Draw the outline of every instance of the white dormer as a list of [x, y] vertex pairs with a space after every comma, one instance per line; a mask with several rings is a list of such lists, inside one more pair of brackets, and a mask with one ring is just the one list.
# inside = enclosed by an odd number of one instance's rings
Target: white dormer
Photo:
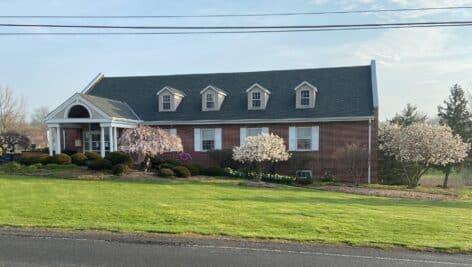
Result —
[[294, 89], [296, 94], [296, 107], [297, 109], [310, 108], [314, 108], [316, 100], [316, 95], [318, 92], [317, 88], [311, 84], [306, 81], [305, 81], [300, 84]]
[[210, 85], [209, 85], [200, 92], [200, 93], [202, 97], [202, 111], [216, 111], [220, 110], [222, 104], [227, 93], [223, 90], [214, 86]]
[[175, 111], [178, 107], [182, 100], [185, 95], [183, 92], [177, 89], [173, 88], [169, 86], [166, 86], [159, 91], [157, 92], [158, 100], [158, 106], [159, 112], [170, 112]]
[[270, 91], [260, 85], [256, 83], [250, 87], [246, 90], [248, 103], [248, 109], [251, 110], [262, 110], [266, 108], [270, 93]]

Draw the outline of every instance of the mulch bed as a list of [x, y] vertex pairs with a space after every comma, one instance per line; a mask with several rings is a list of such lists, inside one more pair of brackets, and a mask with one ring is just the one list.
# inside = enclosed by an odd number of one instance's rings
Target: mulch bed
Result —
[[383, 197], [400, 198], [416, 199], [425, 200], [442, 200], [453, 199], [457, 198], [457, 194], [453, 193], [447, 194], [435, 193], [431, 193], [412, 191], [395, 190], [385, 189], [379, 189], [359, 187], [345, 186], [340, 186], [329, 185], [325, 186], [312, 186], [311, 188], [329, 191], [366, 195]]

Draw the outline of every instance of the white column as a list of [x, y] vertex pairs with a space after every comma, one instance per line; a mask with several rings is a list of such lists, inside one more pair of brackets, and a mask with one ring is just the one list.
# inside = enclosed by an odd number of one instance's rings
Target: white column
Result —
[[53, 138], [52, 129], [53, 129], [52, 127], [48, 127], [47, 133], [48, 145], [49, 151], [49, 155], [52, 156], [53, 154]]
[[100, 126], [100, 143], [101, 141], [100, 151], [101, 157], [105, 157], [105, 134], [104, 127], [102, 126]]
[[107, 127], [109, 128], [109, 148], [110, 152], [116, 151], [114, 149], [114, 142], [113, 131], [113, 127], [109, 126], [111, 127]]
[[93, 148], [92, 143], [92, 139], [91, 128], [91, 124], [87, 125], [90, 127], [88, 127], [89, 141], [89, 152], [92, 152], [92, 146]]
[[113, 131], [114, 145], [114, 151], [118, 151], [118, 142], [117, 138], [118, 140], [117, 131], [117, 127], [113, 127]]
[[61, 133], [59, 124], [56, 128], [56, 139], [55, 137], [56, 143], [56, 154], [61, 154]]

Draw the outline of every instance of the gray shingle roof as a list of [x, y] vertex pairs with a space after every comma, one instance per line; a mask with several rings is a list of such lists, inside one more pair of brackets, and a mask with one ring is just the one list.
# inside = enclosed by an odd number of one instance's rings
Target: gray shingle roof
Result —
[[128, 104], [121, 101], [96, 96], [87, 94], [82, 94], [80, 95], [111, 117], [116, 118], [135, 120], [139, 120], [139, 119]]
[[[88, 94], [127, 102], [143, 121], [165, 121], [210, 120], [259, 119], [319, 118], [336, 117], [369, 116], [373, 115], [373, 103], [371, 73], [370, 65], [349, 67], [310, 69], [267, 71], [250, 72], [153, 76], [117, 77], [104, 77], [89, 90]], [[166, 86], [178, 88], [186, 95], [175, 112], [158, 112], [156, 93]], [[318, 88], [315, 109], [296, 109], [294, 88], [305, 80]], [[201, 111], [201, 98], [200, 91], [209, 85], [221, 88], [228, 94], [225, 98], [220, 111]], [[253, 85], [255, 82], [272, 92], [265, 110], [248, 110], [246, 89]]]

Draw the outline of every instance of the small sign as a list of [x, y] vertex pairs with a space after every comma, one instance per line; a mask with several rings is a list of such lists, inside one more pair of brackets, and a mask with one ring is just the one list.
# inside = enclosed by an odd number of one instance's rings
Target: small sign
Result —
[[80, 139], [76, 139], [75, 142], [75, 147], [81, 147], [82, 145], [82, 143]]

